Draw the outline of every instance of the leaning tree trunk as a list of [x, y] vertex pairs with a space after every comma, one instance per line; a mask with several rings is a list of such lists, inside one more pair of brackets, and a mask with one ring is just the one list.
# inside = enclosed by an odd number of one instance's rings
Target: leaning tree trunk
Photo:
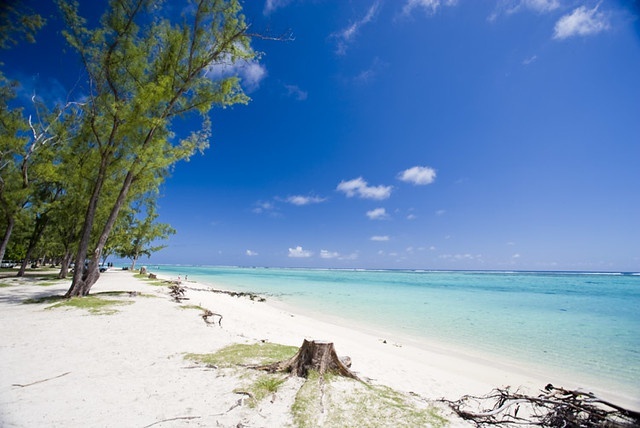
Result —
[[[129, 190], [135, 176], [131, 169], [126, 176], [114, 205], [104, 226], [93, 254], [87, 269], [80, 279], [74, 274], [73, 282], [70, 288], [65, 295], [65, 297], [84, 296], [88, 295], [91, 288], [100, 277], [99, 265], [104, 247], [111, 231], [116, 221], [118, 215], [127, 198]], [[134, 161], [134, 165], [138, 162]], [[75, 259], [79, 259], [78, 255]]]
[[342, 359], [338, 357], [332, 342], [322, 341], [309, 341], [305, 339], [302, 345], [294, 356], [290, 359], [257, 368], [271, 372], [287, 372], [299, 377], [307, 377], [310, 370], [315, 370], [321, 375], [330, 372], [358, 380], [360, 379], [348, 368], [344, 361], [349, 357]]
[[15, 220], [12, 216], [8, 215], [6, 219], [7, 219], [7, 227], [1, 243], [0, 246], [0, 261], [3, 261], [10, 237], [15, 224]]
[[27, 264], [28, 264], [35, 249], [48, 223], [48, 216], [45, 214], [36, 219], [34, 230], [30, 239], [26, 254], [24, 258], [18, 273], [17, 276], [21, 277], [25, 275]]
[[59, 273], [58, 276], [59, 279], [63, 279], [67, 277], [69, 265], [71, 261], [73, 255], [68, 247], [65, 251], [65, 254], [61, 262], [61, 268]]

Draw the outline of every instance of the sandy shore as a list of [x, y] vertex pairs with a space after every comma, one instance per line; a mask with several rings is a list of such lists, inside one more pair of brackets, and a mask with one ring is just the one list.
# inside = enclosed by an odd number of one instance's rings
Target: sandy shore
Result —
[[[376, 335], [312, 318], [262, 302], [206, 291], [206, 286], [189, 281], [185, 303], [201, 306], [223, 315], [222, 326], [205, 325], [198, 311], [183, 309], [169, 298], [167, 288], [150, 285], [127, 271], [112, 270], [104, 273], [93, 289], [93, 293], [117, 290], [136, 291], [146, 295], [123, 298], [133, 303], [117, 307], [118, 312], [110, 315], [94, 315], [80, 309], [46, 309], [51, 303], [23, 304], [23, 300], [65, 293], [68, 281], [44, 287], [23, 282], [0, 289], [0, 425], [4, 427], [75, 426], [134, 427], [161, 426], [288, 426], [292, 421], [284, 400], [274, 400], [256, 410], [234, 407], [238, 400], [236, 378], [221, 375], [213, 370], [192, 369], [192, 364], [184, 359], [184, 353], [210, 353], [233, 343], [255, 343], [263, 341], [299, 346], [304, 339], [325, 339], [333, 342], [339, 354], [350, 356], [353, 362], [352, 370], [372, 383], [387, 386], [403, 392], [412, 392], [428, 400], [440, 398], [456, 399], [466, 394], [483, 395], [495, 387], [511, 385], [535, 394], [548, 381], [497, 363], [471, 359], [440, 350], [412, 346], [395, 338]], [[452, 426], [470, 426], [444, 411]], [[619, 404], [635, 408], [633, 400], [623, 402]]]

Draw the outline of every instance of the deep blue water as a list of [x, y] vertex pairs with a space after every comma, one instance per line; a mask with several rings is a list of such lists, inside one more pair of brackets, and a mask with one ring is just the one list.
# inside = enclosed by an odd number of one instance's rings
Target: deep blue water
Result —
[[159, 274], [176, 278], [180, 276], [230, 290], [255, 292], [297, 307], [337, 317], [386, 332], [397, 332], [414, 338], [445, 344], [490, 358], [494, 356], [506, 357], [546, 371], [564, 374], [573, 379], [584, 379], [585, 383], [616, 390], [640, 398], [640, 275], [628, 274], [554, 272], [463, 272], [325, 270], [172, 266], [149, 266]]

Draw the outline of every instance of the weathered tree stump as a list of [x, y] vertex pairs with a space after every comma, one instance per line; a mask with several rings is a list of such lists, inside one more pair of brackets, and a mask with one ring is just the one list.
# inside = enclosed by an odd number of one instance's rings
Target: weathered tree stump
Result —
[[157, 275], [153, 273], [149, 273], [148, 278], [151, 279], [157, 279]]
[[350, 364], [350, 358], [346, 357], [342, 359], [338, 357], [332, 342], [324, 341], [309, 341], [305, 339], [302, 345], [294, 356], [290, 359], [264, 366], [257, 367], [258, 369], [265, 370], [269, 372], [286, 372], [299, 377], [307, 377], [310, 370], [315, 370], [321, 375], [329, 372], [354, 379], [360, 380], [349, 368]]

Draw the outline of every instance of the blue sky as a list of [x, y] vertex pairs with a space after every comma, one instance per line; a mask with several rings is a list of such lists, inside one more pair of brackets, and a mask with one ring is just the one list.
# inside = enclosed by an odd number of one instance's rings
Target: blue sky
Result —
[[[590, 270], [640, 271], [640, 23], [638, 1], [536, 0], [263, 0], [245, 2], [245, 13], [254, 31], [272, 35], [291, 34], [290, 41], [255, 40], [254, 47], [262, 58], [238, 68], [252, 103], [212, 112], [214, 135], [208, 152], [178, 166], [161, 191], [160, 217], [179, 231], [149, 263], [185, 263], [217, 265], [363, 268]], [[67, 92], [80, 72], [72, 61], [53, 56], [47, 66], [32, 53], [50, 43], [49, 51], [60, 37], [53, 32], [38, 46], [16, 52], [5, 63], [6, 73], [45, 91]]]

